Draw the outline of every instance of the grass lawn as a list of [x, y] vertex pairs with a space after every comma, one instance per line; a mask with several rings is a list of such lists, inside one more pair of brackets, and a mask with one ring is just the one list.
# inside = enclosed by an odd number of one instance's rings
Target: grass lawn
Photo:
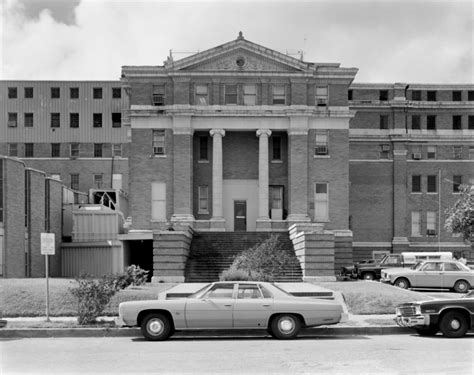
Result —
[[[350, 313], [355, 314], [393, 314], [396, 306], [400, 303], [432, 298], [422, 293], [404, 290], [376, 282], [359, 281], [355, 282], [348, 281], [346, 282], [326, 282], [316, 284], [331, 290], [339, 291], [343, 294]], [[0, 309], [5, 317], [28, 317], [45, 316], [46, 284], [45, 279], [0, 279]], [[50, 298], [50, 316], [77, 316], [77, 302], [68, 290], [76, 284], [74, 279], [53, 278], [49, 279]], [[113, 316], [118, 314], [118, 306], [120, 302], [131, 300], [152, 299], [157, 298], [158, 293], [171, 287], [175, 284], [148, 284], [144, 286], [136, 287], [130, 287], [117, 293], [103, 314]]]

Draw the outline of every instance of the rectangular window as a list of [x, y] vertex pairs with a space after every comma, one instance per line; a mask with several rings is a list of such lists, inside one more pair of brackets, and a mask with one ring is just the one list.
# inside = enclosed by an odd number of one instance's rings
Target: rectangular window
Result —
[[412, 93], [412, 101], [421, 101], [421, 90], [413, 90]]
[[94, 143], [94, 157], [102, 157], [103, 151], [102, 153], [103, 148], [103, 144], [101, 143]]
[[459, 187], [462, 183], [462, 176], [460, 175], [454, 175], [453, 178], [453, 193], [459, 193]]
[[209, 213], [208, 200], [208, 186], [200, 186], [199, 185], [198, 190], [199, 207], [198, 212], [200, 214], [205, 214]]
[[412, 129], [415, 130], [419, 130], [421, 129], [421, 125], [420, 116], [418, 115], [412, 115]]
[[348, 99], [349, 101], [353, 100], [353, 90], [348, 90]]
[[390, 145], [388, 144], [381, 144], [380, 146], [380, 150], [379, 155], [380, 159], [389, 159], [390, 155]]
[[427, 235], [431, 235], [435, 236], [437, 231], [436, 230], [436, 226], [437, 222], [436, 217], [436, 212], [434, 211], [428, 211], [427, 214]]
[[79, 128], [79, 113], [70, 113], [70, 117], [69, 120], [70, 124], [70, 128]]
[[51, 127], [54, 128], [59, 128], [60, 126], [60, 113], [51, 113]]
[[112, 189], [119, 190], [123, 189], [122, 188], [122, 174], [116, 174], [114, 173], [112, 177]]
[[421, 213], [418, 211], [412, 211], [411, 214], [411, 236], [421, 236]]
[[468, 91], [468, 101], [474, 101], [474, 92], [473, 90], [469, 90], [471, 91]]
[[79, 157], [80, 149], [80, 144], [78, 143], [71, 143], [70, 146], [70, 157], [75, 158]]
[[203, 161], [207, 161], [209, 160], [208, 153], [208, 137], [206, 136], [200, 136], [199, 139], [199, 160]]
[[316, 131], [315, 140], [315, 155], [328, 155], [328, 132], [326, 131]]
[[24, 97], [27, 98], [33, 98], [34, 94], [34, 90], [33, 87], [25, 87], [24, 90]]
[[152, 195], [151, 213], [151, 220], [159, 220], [163, 221], [166, 220], [166, 184], [161, 182], [152, 182], [151, 190], [152, 188], [151, 197]]
[[27, 127], [33, 127], [34, 122], [33, 113], [24, 113], [24, 126]]
[[59, 99], [60, 97], [60, 88], [58, 87], [51, 87], [51, 98], [54, 99]]
[[453, 130], [462, 130], [462, 117], [459, 115], [454, 115], [452, 118], [452, 126]]
[[70, 90], [70, 99], [78, 99], [79, 97], [79, 88], [77, 87], [71, 87]]
[[152, 101], [154, 106], [164, 106], [165, 104], [165, 85], [153, 85]]
[[236, 105], [237, 103], [237, 85], [235, 84], [228, 84], [224, 86], [225, 90], [225, 104], [228, 105]]
[[326, 86], [317, 86], [316, 89], [316, 93], [315, 100], [316, 106], [327, 106], [328, 102], [328, 87]]
[[437, 191], [437, 176], [435, 175], [428, 175], [427, 178], [427, 192], [430, 193], [436, 193]]
[[93, 182], [94, 188], [99, 189], [101, 189], [103, 186], [103, 175], [101, 174], [94, 174], [93, 177]]
[[469, 117], [468, 115], [468, 129], [470, 130], [474, 130], [474, 116], [470, 115]]
[[195, 104], [198, 105], [207, 105], [209, 104], [208, 85], [198, 84], [195, 87]]
[[329, 219], [328, 198], [328, 183], [315, 183], [315, 221], [326, 221]]
[[389, 119], [388, 115], [380, 115], [379, 124], [381, 130], [384, 130], [389, 128], [388, 123], [388, 119]]
[[93, 127], [96, 128], [101, 128], [102, 126], [102, 113], [94, 113], [93, 116]]
[[469, 146], [469, 158], [470, 160], [474, 160], [474, 146]]
[[285, 86], [283, 85], [274, 85], [273, 88], [273, 93], [272, 99], [273, 97], [272, 103], [275, 105], [285, 105], [286, 101], [285, 90]]
[[412, 178], [412, 193], [421, 193], [421, 176], [419, 175], [413, 175]]
[[462, 101], [462, 91], [453, 91], [452, 94], [452, 101]]
[[379, 100], [382, 101], [387, 101], [388, 99], [388, 90], [380, 90], [379, 93]]
[[121, 88], [119, 87], [116, 87], [112, 88], [112, 97], [113, 99], [117, 99], [121, 98]]
[[112, 113], [112, 127], [115, 128], [120, 128], [121, 126], [121, 112], [115, 112], [117, 113]]
[[11, 99], [16, 99], [18, 95], [18, 91], [16, 87], [8, 87], [8, 98]]
[[152, 145], [153, 155], [165, 155], [165, 131], [163, 130], [153, 130], [153, 134]]
[[9, 112], [8, 115], [8, 121], [7, 123], [8, 127], [17, 127], [18, 123], [18, 114], [16, 113]]
[[430, 159], [436, 159], [436, 146], [428, 146], [427, 149], [427, 158]]
[[436, 116], [434, 115], [428, 115], [427, 118], [427, 130], [436, 130]]
[[34, 157], [34, 144], [32, 143], [25, 143], [25, 157]]
[[281, 137], [279, 136], [273, 136], [272, 139], [272, 160], [280, 161], [281, 159]]
[[436, 101], [437, 99], [436, 91], [427, 91], [427, 100], [430, 101]]
[[112, 145], [112, 156], [115, 157], [122, 157], [122, 145], [121, 143], [117, 143]]
[[51, 157], [60, 157], [60, 143], [52, 143], [51, 146]]
[[103, 94], [102, 92], [102, 88], [93, 88], [93, 98], [96, 99], [102, 99]]
[[243, 95], [244, 105], [256, 105], [256, 103], [257, 89], [255, 84], [251, 84], [249, 85], [244, 85], [243, 88]]
[[453, 146], [453, 158], [456, 159], [462, 159], [463, 157], [463, 147], [461, 146]]
[[70, 185], [71, 189], [75, 190], [79, 190], [79, 174], [70, 174]]
[[12, 157], [18, 157], [18, 144], [16, 143], [11, 143], [9, 144], [8, 145], [8, 155]]

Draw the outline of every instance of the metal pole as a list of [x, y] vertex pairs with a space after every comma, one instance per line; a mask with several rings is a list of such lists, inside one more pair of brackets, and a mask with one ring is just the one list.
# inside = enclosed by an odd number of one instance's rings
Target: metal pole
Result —
[[440, 252], [440, 248], [441, 226], [441, 171], [439, 168], [438, 175], [438, 252]]
[[45, 260], [46, 284], [46, 322], [50, 322], [49, 313], [49, 266], [48, 255], [45, 255]]

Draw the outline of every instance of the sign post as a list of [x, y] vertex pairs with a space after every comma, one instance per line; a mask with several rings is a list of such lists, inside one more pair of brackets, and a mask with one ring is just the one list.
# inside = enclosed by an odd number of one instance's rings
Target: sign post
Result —
[[41, 254], [45, 256], [45, 265], [46, 287], [46, 321], [50, 323], [49, 314], [49, 262], [48, 255], [55, 255], [55, 233], [41, 233]]

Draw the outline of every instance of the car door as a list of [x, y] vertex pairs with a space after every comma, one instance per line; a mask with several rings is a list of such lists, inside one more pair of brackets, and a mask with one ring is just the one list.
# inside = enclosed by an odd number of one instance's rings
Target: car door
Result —
[[446, 262], [444, 263], [443, 264], [444, 270], [442, 283], [443, 283], [442, 287], [445, 288], [453, 288], [454, 285], [457, 280], [462, 279], [463, 279], [463, 275], [462, 274], [463, 270], [456, 263], [450, 262]]
[[186, 301], [185, 314], [186, 324], [187, 328], [204, 328], [208, 329], [219, 328], [233, 328], [233, 310], [234, 300], [233, 296], [235, 283], [217, 283], [202, 296], [198, 298], [189, 299]]
[[419, 272], [414, 273], [413, 280], [411, 283], [412, 287], [440, 288], [442, 281], [442, 264], [439, 262], [427, 262], [417, 271]]
[[262, 293], [262, 291], [257, 284], [250, 284], [240, 283], [238, 287], [237, 297], [234, 303], [234, 311], [233, 316], [235, 328], [267, 328], [267, 324], [273, 308], [273, 297], [268, 293]]

